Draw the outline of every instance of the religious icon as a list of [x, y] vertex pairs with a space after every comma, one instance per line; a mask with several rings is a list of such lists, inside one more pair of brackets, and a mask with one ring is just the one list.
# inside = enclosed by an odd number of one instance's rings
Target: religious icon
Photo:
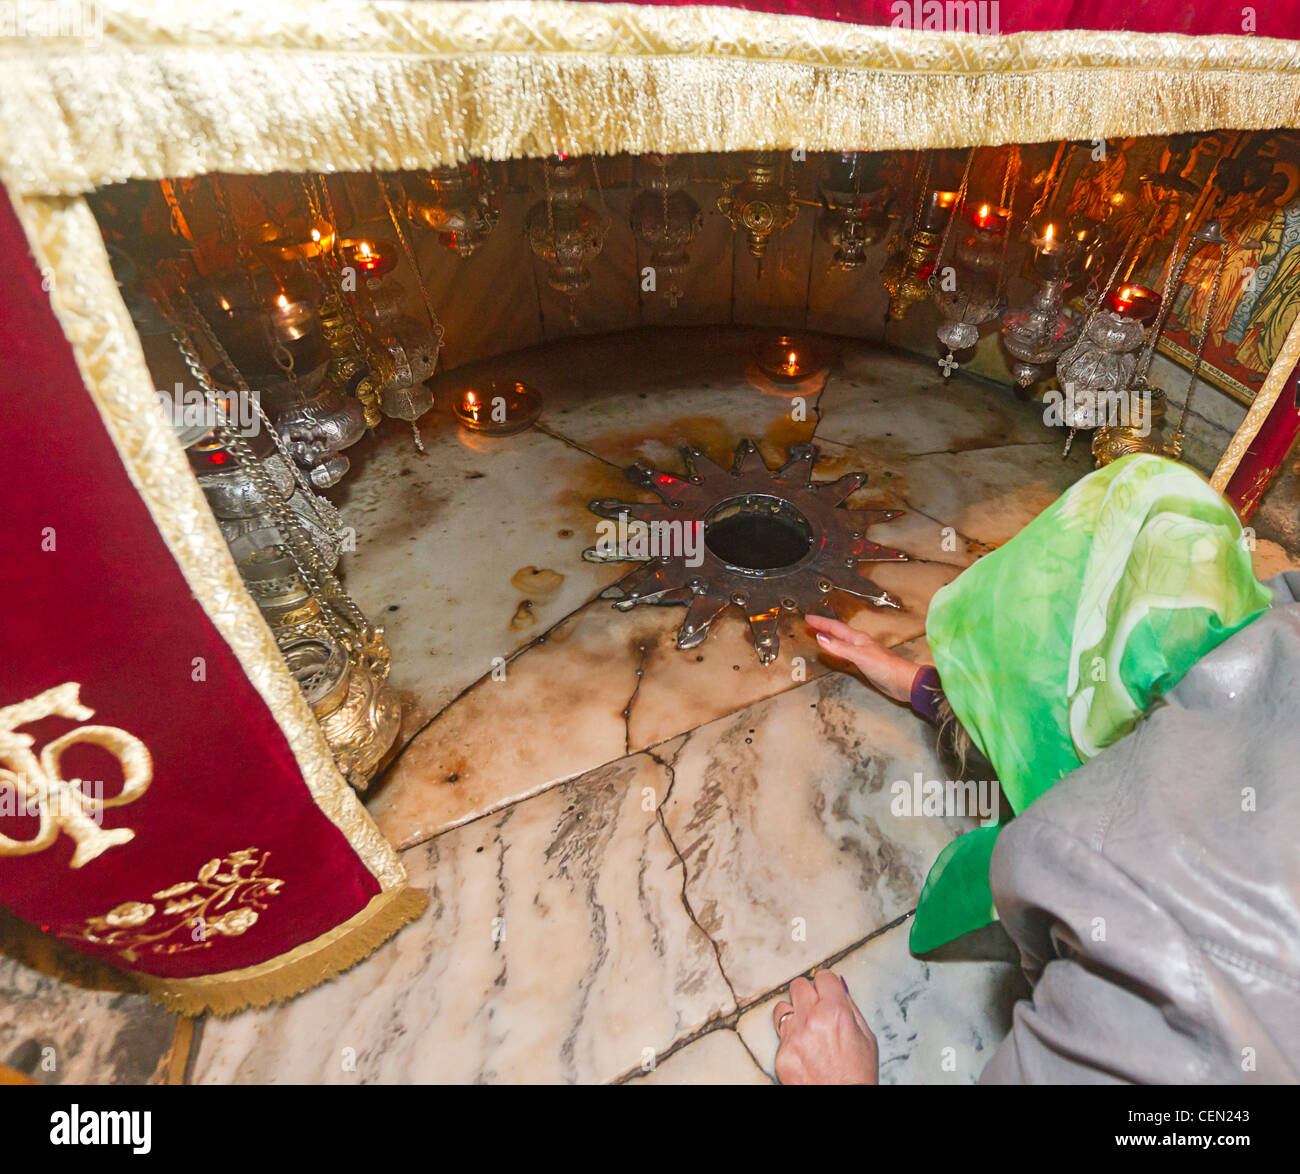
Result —
[[1261, 166], [1251, 187], [1223, 196], [1216, 212], [1229, 243], [1218, 299], [1211, 312], [1209, 304], [1215, 257], [1197, 256], [1174, 306], [1159, 349], [1189, 367], [1195, 356], [1201, 326], [1209, 311], [1202, 375], [1240, 401], [1248, 404], [1262, 384], [1300, 308], [1300, 164], [1300, 135], [1286, 130], [1265, 136], [1257, 149]]

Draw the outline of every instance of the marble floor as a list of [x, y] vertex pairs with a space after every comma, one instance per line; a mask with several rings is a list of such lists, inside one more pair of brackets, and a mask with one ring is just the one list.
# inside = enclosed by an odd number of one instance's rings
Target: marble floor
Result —
[[[0, 961], [0, 1063], [39, 1079], [366, 1083], [461, 1082], [767, 1083], [773, 1079], [772, 1006], [794, 977], [829, 964], [842, 974], [879, 1038], [883, 1082], [972, 1082], [1006, 1031], [1023, 980], [997, 927], [921, 960], [907, 951], [908, 924], [930, 862], [967, 821], [893, 815], [889, 801], [893, 781], [947, 776], [925, 723], [822, 661], [801, 620], [783, 623], [780, 658], [764, 669], [739, 614], [725, 616], [698, 649], [675, 649], [681, 608], [614, 609], [599, 595], [627, 568], [583, 561], [597, 522], [586, 506], [594, 497], [640, 498], [621, 470], [635, 460], [680, 472], [676, 445], [690, 441], [721, 462], [747, 436], [775, 463], [790, 443], [815, 441], [820, 479], [863, 470], [869, 478], [849, 504], [905, 511], [870, 535], [912, 556], [873, 575], [905, 605], [895, 612], [861, 605], [850, 622], [919, 660], [930, 596], [983, 553], [1006, 541], [1090, 466], [1085, 444], [1062, 459], [1060, 436], [1006, 389], [959, 374], [949, 381], [917, 357], [846, 341], [830, 372], [789, 389], [770, 385], [749, 364], [753, 333], [685, 330], [560, 343], [454, 373], [456, 381], [476, 379], [487, 367], [542, 388], [547, 406], [539, 426], [510, 438], [466, 437], [440, 403], [421, 425], [425, 454], [392, 422], [348, 452], [355, 467], [338, 501], [357, 538], [343, 574], [365, 611], [385, 624], [394, 655], [393, 679], [408, 704], [399, 753], [366, 800], [381, 828], [401, 848], [413, 882], [431, 892], [431, 909], [360, 966], [285, 1006], [199, 1024], [178, 1055], [177, 1020], [98, 978], [31, 955]], [[1260, 575], [1300, 563], [1280, 547], [1260, 542]]]

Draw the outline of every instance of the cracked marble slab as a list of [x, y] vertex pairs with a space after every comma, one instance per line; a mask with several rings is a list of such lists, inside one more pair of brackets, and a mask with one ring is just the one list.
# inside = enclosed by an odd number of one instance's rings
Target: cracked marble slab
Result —
[[771, 1085], [772, 1079], [759, 1066], [735, 1030], [720, 1028], [709, 1032], [679, 1049], [652, 1067], [648, 1063], [642, 1066], [645, 1071], [624, 1082], [633, 1085]]
[[854, 678], [836, 673], [774, 697], [692, 732], [670, 762], [674, 784], [662, 811], [665, 825], [686, 866], [686, 893], [698, 921], [717, 946], [722, 966], [742, 1006], [913, 909], [930, 866], [948, 840], [975, 825], [974, 818], [897, 815], [892, 811], [893, 782], [949, 777], [936, 752], [934, 730], [906, 708], [890, 702]]
[[656, 813], [670, 783], [663, 767], [648, 755], [636, 755], [447, 834], [403, 855], [413, 883], [431, 891], [431, 909], [361, 965], [284, 1006], [207, 1022], [196, 1063], [195, 1080], [202, 1083], [605, 1082], [618, 1078], [736, 1007], [711, 945], [682, 900], [682, 870]]
[[601, 600], [582, 608], [505, 666], [503, 672], [480, 681], [409, 743], [367, 805], [384, 834], [403, 847], [633, 752], [677, 736], [692, 727], [827, 671], [808, 627], [792, 615], [783, 624], [779, 660], [764, 669], [754, 653], [746, 624], [737, 616], [724, 616], [707, 642], [689, 653], [675, 648], [675, 633], [685, 611], [678, 607], [640, 607], [622, 613]]
[[[685, 611], [677, 607], [641, 607], [623, 613], [600, 600], [583, 608], [475, 686], [412, 738], [367, 803], [383, 833], [403, 848], [632, 752], [650, 747], [760, 700], [824, 675], [831, 668], [801, 617], [791, 615], [782, 622], [780, 656], [773, 665], [762, 667], [753, 651], [747, 626], [734, 608], [717, 620], [706, 643], [686, 652], [675, 647], [675, 633]], [[873, 534], [918, 556], [913, 562], [877, 565], [873, 578], [902, 601], [902, 609], [879, 608], [844, 597], [840, 600], [850, 624], [890, 646], [922, 637], [930, 598], [976, 556], [963, 540], [922, 516], [912, 514], [872, 529]]]
[[836, 377], [829, 381], [820, 403], [822, 419], [817, 436], [852, 448], [873, 447], [897, 457], [939, 452], [975, 450], [1053, 441], [1064, 434], [1043, 424], [1043, 404], [1018, 400], [1011, 390], [959, 374], [946, 381], [931, 363], [911, 354], [858, 343], [846, 348]]
[[[915, 958], [908, 950], [907, 940], [910, 922], [904, 922], [859, 946], [834, 965], [878, 1040], [881, 1084], [973, 1084], [1011, 1027], [1013, 1003], [1029, 994], [1012, 947], [998, 927], [992, 927], [1005, 944], [999, 948], [987, 932], [979, 943], [968, 940], [948, 946], [944, 957]], [[783, 988], [741, 1015], [736, 1027], [750, 1052], [768, 1074], [773, 1074], [778, 1041], [772, 1021], [773, 1006], [786, 995]]]
[[426, 453], [415, 450], [409, 430], [391, 424], [348, 452], [356, 465], [339, 498], [345, 524], [355, 531], [355, 551], [344, 554], [340, 567], [349, 590], [372, 621], [383, 624], [394, 655], [391, 679], [406, 703], [404, 730], [409, 734], [492, 667], [494, 657], [507, 657], [599, 592], [618, 575], [616, 568], [584, 562], [581, 551], [594, 541], [595, 517], [587, 509], [588, 501], [625, 486], [619, 472], [535, 430], [503, 438], [484, 438], [461, 431], [444, 404], [420, 421]]

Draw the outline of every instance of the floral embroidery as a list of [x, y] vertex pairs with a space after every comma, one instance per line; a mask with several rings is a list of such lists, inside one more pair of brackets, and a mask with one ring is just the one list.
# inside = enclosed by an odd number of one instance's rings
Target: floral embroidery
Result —
[[105, 914], [87, 919], [82, 928], [67, 936], [117, 950], [126, 961], [137, 961], [141, 953], [172, 954], [210, 947], [216, 938], [240, 936], [255, 925], [269, 898], [278, 895], [285, 881], [262, 875], [269, 853], [258, 854], [257, 848], [246, 848], [206, 862], [192, 881], [184, 881], [152, 894], [152, 902], [125, 901]]

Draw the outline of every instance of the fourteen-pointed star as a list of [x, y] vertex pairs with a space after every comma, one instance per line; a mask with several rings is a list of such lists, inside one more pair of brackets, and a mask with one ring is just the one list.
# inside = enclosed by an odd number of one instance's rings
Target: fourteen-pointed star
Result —
[[711, 625], [730, 605], [740, 608], [747, 617], [756, 651], [764, 666], [773, 663], [779, 651], [778, 621], [783, 611], [838, 617], [835, 593], [840, 592], [887, 608], [902, 605], [867, 576], [868, 563], [907, 560], [907, 554], [869, 541], [867, 527], [899, 517], [900, 510], [851, 510], [842, 504], [866, 481], [866, 474], [851, 473], [829, 482], [812, 481], [817, 451], [810, 443], [790, 447], [785, 465], [770, 470], [750, 440], [741, 441], [731, 471], [718, 466], [696, 447], [683, 446], [684, 477], [635, 464], [624, 471], [629, 481], [660, 496], [660, 504], [644, 504], [605, 499], [592, 502], [589, 509], [609, 521], [600, 523], [598, 543], [583, 554], [591, 562], [647, 560], [602, 594], [622, 610], [641, 604], [684, 604], [688, 609], [677, 635], [677, 647], [690, 650], [704, 641]]

